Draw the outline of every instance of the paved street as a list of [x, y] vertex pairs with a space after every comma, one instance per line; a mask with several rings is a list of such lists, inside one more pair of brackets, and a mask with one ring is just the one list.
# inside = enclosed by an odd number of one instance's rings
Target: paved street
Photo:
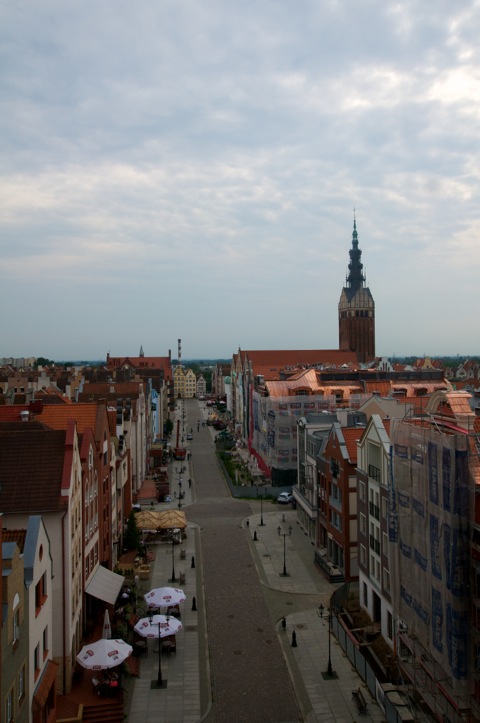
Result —
[[[240, 501], [232, 498], [216, 459], [212, 428], [206, 426], [197, 431], [197, 420], [202, 418], [201, 403], [190, 400], [185, 402], [187, 417], [186, 429], [194, 428], [193, 440], [188, 444], [191, 455], [183, 480], [192, 479], [192, 488], [185, 484], [185, 509], [188, 521], [185, 562], [187, 602], [183, 604], [182, 619], [184, 630], [177, 637], [177, 654], [161, 661], [167, 681], [165, 689], [155, 689], [159, 657], [154, 648], [142, 662], [140, 678], [135, 682], [128, 720], [146, 723], [161, 720], [172, 722], [204, 720], [208, 723], [245, 722], [286, 723], [295, 721], [353, 723], [359, 716], [350, 692], [361, 685], [369, 702], [368, 713], [362, 720], [380, 722], [383, 716], [333, 637], [332, 660], [339, 679], [325, 681], [320, 673], [327, 668], [328, 628], [315, 612], [322, 601], [326, 608], [333, 588], [313, 565], [313, 550], [290, 507], [264, 502], [260, 516], [260, 501]], [[171, 550], [158, 545], [152, 578], [147, 585], [154, 587], [166, 584], [171, 572]], [[181, 462], [172, 464], [170, 477], [173, 490], [178, 489]], [[197, 602], [197, 611], [190, 610], [193, 595]], [[293, 631], [297, 640], [297, 647], [290, 646]], [[286, 630], [279, 624], [284, 616], [286, 620]], [[188, 565], [193, 556], [195, 569]]]

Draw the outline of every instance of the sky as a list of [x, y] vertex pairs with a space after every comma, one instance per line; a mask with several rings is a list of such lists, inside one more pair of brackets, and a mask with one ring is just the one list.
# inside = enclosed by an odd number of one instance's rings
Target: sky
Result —
[[480, 211], [480, 1], [354, 0], [105, 0], [4, 0], [0, 7], [0, 293], [0, 357], [42, 356], [56, 360], [132, 355], [177, 355], [177, 339], [182, 338], [182, 358], [228, 358], [241, 349], [338, 349], [338, 304], [347, 273], [354, 214], [366, 277], [376, 306], [376, 352], [379, 356], [479, 354], [478, 305]]

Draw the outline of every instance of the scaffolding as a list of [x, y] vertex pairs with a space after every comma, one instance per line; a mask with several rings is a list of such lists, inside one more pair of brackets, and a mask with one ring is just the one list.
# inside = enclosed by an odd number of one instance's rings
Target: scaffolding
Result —
[[430, 666], [426, 665], [427, 655], [419, 654], [423, 676], [427, 667], [438, 672], [439, 678], [430, 681], [437, 693], [448, 689], [458, 702], [457, 714], [473, 691], [475, 678], [470, 616], [470, 539], [475, 513], [475, 486], [469, 464], [469, 439], [465, 433], [445, 433], [426, 421], [392, 420], [391, 475], [389, 505], [389, 558], [392, 600], [400, 622], [400, 629], [409, 633], [400, 633], [399, 638], [410, 649], [412, 639], [429, 654]]

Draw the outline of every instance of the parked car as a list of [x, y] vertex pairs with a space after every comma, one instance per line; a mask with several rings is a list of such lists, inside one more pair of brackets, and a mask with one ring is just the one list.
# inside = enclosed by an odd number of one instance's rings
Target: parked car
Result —
[[281, 504], [288, 504], [292, 502], [293, 500], [293, 496], [291, 493], [287, 492], [281, 492], [277, 498], [277, 502]]

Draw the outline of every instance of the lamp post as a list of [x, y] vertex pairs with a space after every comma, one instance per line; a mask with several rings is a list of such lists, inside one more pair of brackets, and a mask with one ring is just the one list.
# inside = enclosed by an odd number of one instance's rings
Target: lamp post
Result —
[[331, 655], [331, 630], [332, 626], [331, 623], [334, 612], [329, 609], [329, 615], [324, 615], [325, 608], [324, 608], [323, 604], [320, 604], [317, 613], [320, 618], [328, 623], [328, 661], [327, 670], [322, 674], [325, 679], [334, 679], [338, 678], [337, 673], [333, 670], [332, 666]]
[[[158, 688], [162, 688], [163, 686], [162, 670], [161, 665], [161, 623], [159, 620], [158, 625], [158, 649], [159, 653], [158, 662], [157, 687]], [[149, 619], [151, 626], [153, 622], [154, 611], [150, 609], [149, 614]], [[166, 618], [169, 619], [168, 613]]]
[[171, 582], [174, 583], [176, 582], [175, 567], [175, 559], [174, 555], [175, 549], [175, 541], [173, 536], [172, 539], [172, 571]]
[[[277, 529], [279, 530], [279, 534], [283, 534], [283, 571], [280, 575], [284, 577], [288, 576], [288, 574], [286, 568], [286, 538], [287, 534], [286, 532], [282, 533], [280, 533], [280, 527]], [[292, 533], [292, 528], [290, 525], [289, 529], [289, 533], [288, 531], [289, 537]]]
[[[262, 494], [260, 495], [261, 507], [261, 511], [260, 526], [264, 526], [263, 513], [263, 491], [262, 489]], [[259, 495], [259, 490], [257, 485], [257, 498]]]

